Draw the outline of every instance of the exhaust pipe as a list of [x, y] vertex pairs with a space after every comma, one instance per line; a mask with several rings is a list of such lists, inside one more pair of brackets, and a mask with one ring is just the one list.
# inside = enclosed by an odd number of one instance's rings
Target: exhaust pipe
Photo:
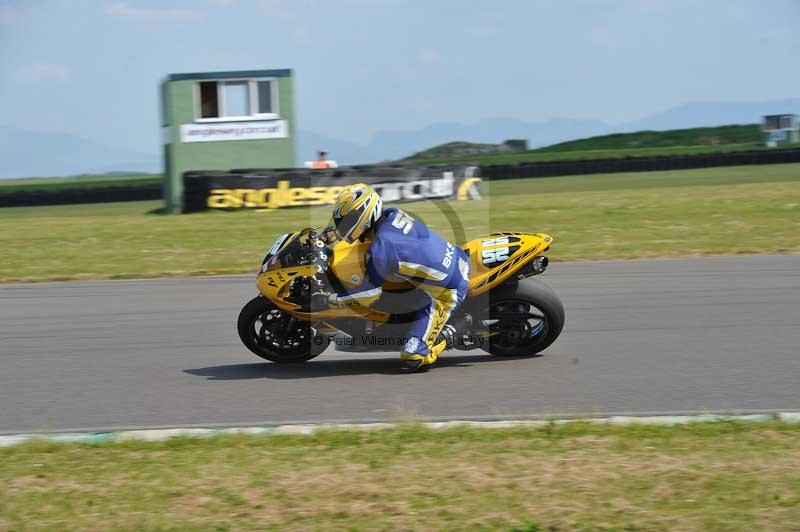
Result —
[[519, 272], [518, 278], [521, 279], [535, 275], [545, 272], [549, 264], [549, 259], [545, 256], [539, 256], [534, 259], [526, 266]]
[[549, 259], [545, 256], [540, 256], [535, 258], [532, 262], [532, 268], [535, 274], [540, 274], [544, 272], [547, 268], [549, 264]]

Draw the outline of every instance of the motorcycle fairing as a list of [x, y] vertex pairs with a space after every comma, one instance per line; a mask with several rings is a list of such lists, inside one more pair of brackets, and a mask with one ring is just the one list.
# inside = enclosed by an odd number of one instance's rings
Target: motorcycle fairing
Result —
[[[291, 290], [292, 283], [295, 278], [316, 276], [321, 270], [319, 264], [290, 264], [286, 259], [300, 243], [301, 238], [308, 235], [311, 229], [306, 229], [292, 234], [281, 244], [279, 250], [274, 254], [266, 256], [256, 280], [257, 288], [262, 295], [274, 302], [277, 307], [299, 318], [308, 320], [321, 319], [329, 319], [355, 316], [377, 322], [383, 322], [389, 320], [389, 314], [358, 305], [355, 301], [346, 308], [329, 308], [312, 312], [301, 311], [301, 305], [287, 300]], [[351, 253], [351, 259], [358, 255]]]
[[330, 264], [330, 268], [333, 274], [342, 284], [345, 288], [350, 289], [354, 288], [360, 285], [364, 278], [366, 271], [365, 257], [371, 243], [371, 240], [362, 241], [358, 240], [351, 244], [345, 241], [337, 241], [332, 248], [332, 258]]
[[552, 243], [553, 238], [547, 234], [539, 233], [499, 232], [467, 242], [462, 248], [470, 256], [470, 267], [469, 296], [479, 295], [504, 282], [532, 260], [546, 251]]

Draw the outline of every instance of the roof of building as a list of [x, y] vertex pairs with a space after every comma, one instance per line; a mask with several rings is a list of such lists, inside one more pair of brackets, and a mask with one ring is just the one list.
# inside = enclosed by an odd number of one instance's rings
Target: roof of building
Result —
[[288, 77], [292, 76], [292, 69], [268, 69], [265, 70], [220, 71], [210, 72], [183, 73], [169, 74], [165, 81], [195, 80], [210, 79], [254, 78], [261, 77]]

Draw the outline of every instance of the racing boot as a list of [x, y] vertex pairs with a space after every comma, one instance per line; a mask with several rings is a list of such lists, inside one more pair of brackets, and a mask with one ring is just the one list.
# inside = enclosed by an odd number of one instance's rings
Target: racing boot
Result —
[[412, 353], [404, 350], [401, 354], [401, 362], [404, 368], [408, 370], [417, 372], [428, 371], [438, 359], [439, 354], [445, 349], [447, 344], [446, 340], [443, 339], [429, 348], [429, 353], [425, 355], [418, 353]]
[[463, 313], [449, 322], [442, 330], [437, 337], [436, 342], [429, 349], [429, 354], [425, 355], [413, 352], [418, 349], [420, 341], [416, 338], [412, 338], [406, 345], [401, 355], [401, 359], [404, 368], [414, 371], [425, 371], [431, 367], [437, 360], [442, 351], [455, 347], [464, 346], [463, 334], [468, 330], [472, 323], [472, 316], [466, 313]]

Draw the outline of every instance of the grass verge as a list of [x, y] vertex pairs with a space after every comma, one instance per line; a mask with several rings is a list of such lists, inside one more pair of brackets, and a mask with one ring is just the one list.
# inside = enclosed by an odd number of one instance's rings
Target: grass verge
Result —
[[542, 428], [429, 430], [415, 425], [379, 432], [325, 432], [307, 436], [180, 438], [158, 443], [135, 442], [83, 445], [36, 442], [0, 449], [0, 529], [53, 530], [131, 530], [170, 529], [193, 530], [340, 529], [469, 530], [794, 530], [800, 519], [800, 424], [723, 422], [671, 427], [641, 426], [609, 426], [575, 423]]
[[[468, 238], [475, 238], [500, 229], [551, 233], [556, 239], [550, 258], [564, 260], [688, 256], [692, 255], [800, 251], [800, 163], [675, 171], [542, 178], [486, 183], [484, 201], [452, 203]], [[156, 215], [160, 202], [125, 203], [0, 209], [0, 247], [5, 255], [0, 263], [0, 282], [143, 277], [253, 272], [276, 235], [292, 229], [325, 224], [329, 220], [330, 207], [268, 211], [208, 212], [178, 216]], [[450, 223], [436, 202], [417, 202], [402, 206], [450, 238], [455, 238]]]

